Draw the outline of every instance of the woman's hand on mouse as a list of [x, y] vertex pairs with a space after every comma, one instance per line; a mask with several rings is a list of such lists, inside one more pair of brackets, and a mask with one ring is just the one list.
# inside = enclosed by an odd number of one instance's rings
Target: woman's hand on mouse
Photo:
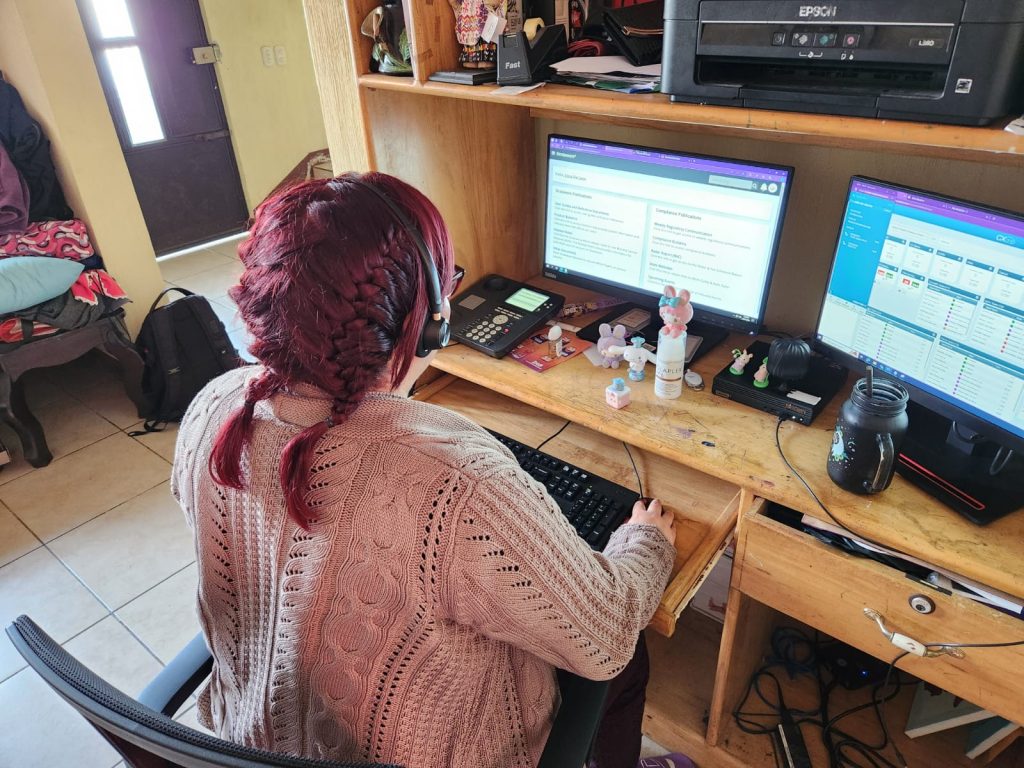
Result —
[[674, 513], [664, 510], [659, 499], [651, 499], [648, 504], [646, 499], [640, 499], [634, 505], [631, 516], [625, 524], [643, 524], [652, 525], [658, 528], [670, 543], [674, 545], [676, 536], [675, 521]]

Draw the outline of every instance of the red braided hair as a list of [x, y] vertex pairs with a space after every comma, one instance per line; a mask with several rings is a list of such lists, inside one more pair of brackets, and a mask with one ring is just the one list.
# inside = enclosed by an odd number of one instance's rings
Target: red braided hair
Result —
[[251, 437], [255, 404], [285, 387], [300, 382], [316, 386], [334, 397], [330, 418], [300, 432], [284, 447], [279, 474], [289, 515], [305, 529], [312, 517], [305, 498], [311, 463], [317, 443], [331, 425], [342, 423], [358, 406], [367, 391], [376, 386], [395, 387], [406, 377], [429, 311], [422, 262], [414, 242], [379, 196], [358, 182], [373, 184], [404, 212], [419, 231], [434, 257], [442, 288], [450, 283], [455, 266], [449, 233], [434, 205], [416, 189], [392, 176], [370, 172], [304, 182], [277, 193], [259, 206], [249, 236], [238, 249], [245, 271], [230, 293], [253, 339], [250, 350], [266, 370], [249, 384], [243, 406], [223, 423], [216, 437], [209, 461], [210, 474], [220, 484], [237, 489], [245, 487], [240, 458]]

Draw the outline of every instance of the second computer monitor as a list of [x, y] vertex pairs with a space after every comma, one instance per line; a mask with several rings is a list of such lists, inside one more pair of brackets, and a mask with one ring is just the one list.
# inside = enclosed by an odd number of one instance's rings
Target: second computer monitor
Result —
[[756, 332], [761, 328], [793, 169], [594, 140], [551, 135], [548, 148], [544, 272], [549, 277], [642, 303], [654, 301], [667, 283], [690, 290], [697, 319], [741, 332]]

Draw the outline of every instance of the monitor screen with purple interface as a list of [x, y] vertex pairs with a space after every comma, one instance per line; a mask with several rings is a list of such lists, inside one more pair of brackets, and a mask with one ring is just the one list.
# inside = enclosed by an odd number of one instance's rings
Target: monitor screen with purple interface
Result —
[[[945, 404], [1024, 440], [1024, 217], [870, 180], [852, 179], [833, 266], [816, 336], [830, 347], [897, 378], [933, 398], [929, 405]], [[944, 415], [957, 419], [955, 411]]]
[[792, 169], [563, 136], [550, 136], [548, 153], [544, 272], [560, 280], [575, 279], [602, 292], [641, 297], [659, 297], [667, 283], [690, 289], [698, 318], [744, 330], [756, 330], [762, 321], [792, 174]]

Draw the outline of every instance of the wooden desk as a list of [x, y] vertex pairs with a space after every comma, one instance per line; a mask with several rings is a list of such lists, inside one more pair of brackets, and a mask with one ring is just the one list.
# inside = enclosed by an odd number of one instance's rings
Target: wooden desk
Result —
[[[713, 350], [695, 366], [708, 386], [702, 393], [688, 390], [675, 402], [657, 399], [650, 380], [634, 386], [631, 406], [619, 412], [605, 406], [602, 393], [615, 371], [594, 367], [581, 355], [541, 375], [510, 359], [495, 360], [458, 345], [440, 352], [433, 365], [449, 375], [425, 387], [417, 396], [453, 409], [525, 443], [537, 445], [569, 421], [573, 424], [544, 447], [548, 453], [634, 488], [636, 482], [621, 441], [632, 444], [646, 492], [662, 498], [680, 523], [677, 566], [651, 628], [670, 639], [650, 639], [655, 669], [644, 730], [667, 746], [677, 747], [713, 765], [774, 765], [766, 740], [739, 732], [730, 717], [781, 616], [791, 617], [889, 662], [898, 652], [863, 613], [865, 606], [881, 612], [892, 627], [924, 642], [1006, 642], [1024, 639], [1024, 622], [968, 600], [935, 592], [882, 565], [848, 556], [762, 515], [765, 499], [820, 517], [821, 512], [796, 479], [789, 475], [775, 448], [776, 418], [710, 394], [711, 378], [729, 360], [729, 350], [750, 340], [739, 336]], [[824, 467], [836, 414], [851, 382], [810, 428], [786, 422], [780, 440], [787, 455], [838, 518], [863, 534], [1015, 596], [1024, 596], [1024, 514], [1012, 515], [988, 528], [977, 528], [897, 477], [889, 491], [874, 497], [855, 497], [829, 482]], [[1024, 677], [1024, 648], [969, 649], [965, 659], [907, 657], [900, 668], [1018, 722], [1024, 722], [1024, 701], [1019, 693]], [[721, 629], [683, 611], [735, 530], [737, 546], [725, 625]], [[953, 734], [899, 743], [917, 765], [967, 765]], [[909, 596], [923, 592], [936, 602], [935, 613], [923, 617], [909, 608]], [[906, 712], [912, 694], [909, 690], [889, 711]], [[681, 691], [668, 682], [688, 685], [684, 673], [703, 684]]]

